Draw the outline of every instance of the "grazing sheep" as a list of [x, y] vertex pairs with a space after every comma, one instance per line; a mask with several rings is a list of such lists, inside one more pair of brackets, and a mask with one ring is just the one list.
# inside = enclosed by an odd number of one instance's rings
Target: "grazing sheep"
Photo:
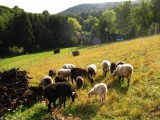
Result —
[[53, 80], [50, 76], [46, 76], [42, 78], [40, 84], [38, 85], [43, 85], [45, 87], [48, 85], [53, 83]]
[[107, 60], [103, 60], [102, 63], [102, 68], [104, 76], [106, 77], [107, 73], [110, 71], [111, 63]]
[[66, 78], [67, 78], [67, 76], [69, 81], [69, 77], [71, 76], [71, 70], [69, 69], [59, 69], [58, 71], [58, 75], [62, 75]]
[[110, 69], [110, 73], [114, 73], [113, 72], [116, 68], [116, 63], [112, 62], [111, 65]]
[[55, 77], [55, 83], [62, 82], [68, 82], [64, 76], [63, 75], [59, 75]]
[[62, 68], [65, 69], [71, 69], [75, 67], [75, 65], [71, 64], [64, 64]]
[[111, 63], [110, 71], [112, 74], [114, 70], [115, 70], [117, 66], [121, 64], [121, 65], [125, 63], [122, 61], [118, 61], [120, 62], [114, 63], [115, 62]]
[[89, 99], [92, 95], [95, 95], [95, 100], [96, 98], [96, 96], [99, 95], [100, 97], [100, 103], [101, 105], [104, 100], [105, 100], [107, 93], [107, 85], [104, 83], [98, 83], [100, 84], [96, 84], [88, 93], [88, 95]]
[[76, 68], [72, 68], [71, 71], [71, 75], [72, 85], [73, 83], [73, 79], [76, 80], [76, 77], [81, 76], [87, 76], [89, 81], [92, 83], [93, 83], [93, 80], [89, 75], [87, 71], [88, 70], [86, 70], [82, 68], [74, 67]]
[[94, 75], [95, 76], [97, 72], [97, 68], [95, 64], [91, 64], [87, 67], [88, 73], [90, 76], [91, 77]]
[[43, 97], [43, 93], [45, 88], [43, 85], [38, 85], [40, 86], [33, 86], [29, 87], [29, 90], [34, 92], [37, 97], [37, 100], [41, 101]]
[[49, 69], [49, 73], [48, 76], [52, 77], [52, 78], [56, 76], [56, 69], [55, 68], [50, 70]]
[[125, 79], [123, 78], [126, 77], [128, 81], [128, 83], [127, 87], [129, 87], [129, 85], [132, 73], [133, 73], [133, 66], [130, 64], [125, 64], [121, 65], [121, 64], [117, 66], [116, 70], [114, 70], [112, 75], [115, 76], [117, 75], [119, 82], [121, 78]]
[[[44, 91], [44, 98], [46, 98], [47, 99], [46, 101], [46, 105], [48, 105], [48, 107], [49, 112], [51, 112], [51, 103], [53, 102], [54, 107], [56, 107], [56, 103], [55, 105], [56, 99], [60, 98], [58, 99], [60, 99], [59, 103], [61, 108], [62, 101], [64, 104], [64, 108], [65, 106], [66, 97], [70, 97], [72, 98], [72, 102], [74, 102], [75, 98], [76, 96], [77, 98], [77, 95], [75, 91], [75, 88], [72, 86], [67, 82], [61, 82], [59, 83], [51, 84], [46, 87]], [[49, 102], [49, 105], [47, 102], [48, 99]]]
[[84, 81], [83, 77], [79, 76], [77, 77], [76, 78], [76, 85], [78, 89], [83, 88], [84, 82]]

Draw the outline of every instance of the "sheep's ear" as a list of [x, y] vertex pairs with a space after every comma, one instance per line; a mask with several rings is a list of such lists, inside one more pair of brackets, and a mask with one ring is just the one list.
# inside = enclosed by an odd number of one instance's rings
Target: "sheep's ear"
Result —
[[72, 95], [75, 95], [75, 92], [72, 92]]
[[73, 95], [77, 97], [79, 96], [75, 93], [77, 92], [72, 92], [72, 96]]

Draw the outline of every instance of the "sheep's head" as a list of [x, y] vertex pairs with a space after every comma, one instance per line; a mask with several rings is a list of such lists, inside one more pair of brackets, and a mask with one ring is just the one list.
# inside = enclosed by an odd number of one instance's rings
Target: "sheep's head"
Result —
[[93, 83], [93, 78], [89, 78], [90, 83], [94, 84]]
[[72, 92], [72, 101], [73, 103], [76, 97], [78, 98], [78, 94], [77, 96], [76, 92]]
[[116, 76], [117, 74], [117, 70], [114, 70], [111, 76]]
[[88, 93], [88, 98], [90, 98], [94, 93], [94, 89], [92, 88]]

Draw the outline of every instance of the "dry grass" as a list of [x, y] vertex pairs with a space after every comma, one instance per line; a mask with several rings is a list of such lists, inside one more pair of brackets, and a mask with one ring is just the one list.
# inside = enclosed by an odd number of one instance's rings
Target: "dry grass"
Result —
[[[104, 82], [108, 85], [108, 94], [107, 99], [101, 106], [99, 103], [99, 98], [96, 102], [93, 98], [88, 99], [87, 93], [93, 86], [86, 80], [85, 86], [83, 90], [77, 90], [79, 97], [71, 107], [63, 109], [60, 113], [69, 118], [75, 117], [77, 119], [85, 119], [89, 120], [100, 119], [118, 119], [122, 120], [127, 119], [158, 119], [160, 116], [160, 91], [160, 35], [155, 36], [147, 37], [132, 40], [101, 45], [97, 46], [93, 46], [80, 48], [72, 48], [80, 51], [80, 56], [73, 57], [71, 53], [71, 48], [62, 49], [60, 54], [53, 54], [53, 51], [46, 52], [33, 55], [28, 55], [22, 56], [22, 58], [17, 59], [16, 63], [14, 60], [16, 58], [10, 58], [10, 60], [14, 61], [14, 65], [10, 63], [10, 64], [2, 63], [8, 60], [1, 61], [1, 68], [11, 68], [8, 66], [15, 67], [20, 67], [21, 69], [25, 69], [29, 72], [29, 76], [34, 77], [30, 81], [30, 85], [37, 85], [42, 77], [45, 75], [48, 75], [48, 70], [54, 68], [57, 70], [61, 68], [64, 63], [72, 63], [83, 68], [87, 68], [88, 65], [93, 63], [97, 65], [98, 71], [97, 75], [94, 77], [95, 83]], [[134, 66], [134, 70], [132, 78], [130, 83], [130, 87], [127, 89], [127, 83], [126, 79], [121, 85], [115, 78], [110, 78], [108, 73], [107, 78], [103, 78], [101, 66], [101, 63], [105, 58], [111, 62], [116, 62], [124, 60], [125, 63], [130, 63]], [[69, 100], [67, 104], [69, 106]]]

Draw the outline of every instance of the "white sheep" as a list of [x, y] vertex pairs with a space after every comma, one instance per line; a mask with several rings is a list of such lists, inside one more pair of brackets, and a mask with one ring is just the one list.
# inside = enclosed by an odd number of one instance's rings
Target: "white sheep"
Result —
[[65, 69], [71, 69], [75, 67], [75, 65], [71, 64], [64, 64], [62, 68]]
[[107, 60], [103, 60], [102, 63], [102, 68], [104, 76], [106, 77], [107, 73], [110, 71], [110, 67], [111, 65], [110, 61]]
[[67, 76], [69, 81], [69, 77], [71, 76], [71, 69], [62, 69], [64, 68], [58, 70], [58, 75], [62, 75], [66, 78], [67, 78]]
[[53, 79], [49, 76], [45, 76], [41, 79], [40, 84], [41, 86], [42, 84], [45, 88], [48, 84], [52, 84], [53, 83]]
[[92, 78], [93, 74], [95, 76], [97, 73], [97, 68], [95, 64], [91, 64], [87, 67], [88, 73]]
[[100, 84], [96, 84], [88, 93], [88, 98], [89, 98], [93, 95], [95, 95], [95, 100], [98, 94], [100, 97], [100, 104], [102, 104], [102, 102], [106, 99], [107, 93], [107, 85], [104, 83], [98, 83]]
[[125, 64], [121, 65], [122, 64], [118, 65], [116, 69], [114, 70], [112, 75], [115, 76], [117, 75], [119, 82], [121, 78], [125, 79], [123, 78], [126, 77], [128, 81], [128, 83], [127, 87], [129, 87], [129, 85], [132, 73], [133, 73], [133, 66], [130, 64]]

